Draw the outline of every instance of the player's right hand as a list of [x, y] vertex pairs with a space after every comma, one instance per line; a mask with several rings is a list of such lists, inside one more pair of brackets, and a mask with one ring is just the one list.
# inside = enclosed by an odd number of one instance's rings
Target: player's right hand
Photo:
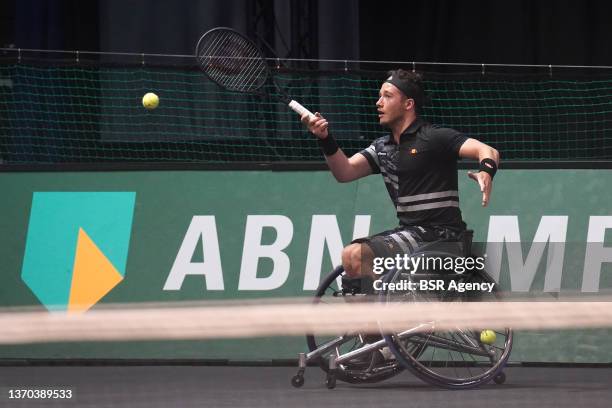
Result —
[[304, 123], [307, 127], [310, 132], [320, 139], [325, 139], [328, 135], [328, 128], [329, 124], [327, 120], [317, 111], [314, 118], [311, 118], [308, 114], [304, 114], [301, 118], [302, 123]]

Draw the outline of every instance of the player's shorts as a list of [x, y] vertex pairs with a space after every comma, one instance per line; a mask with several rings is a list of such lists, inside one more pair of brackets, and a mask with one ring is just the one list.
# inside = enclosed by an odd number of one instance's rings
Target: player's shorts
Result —
[[411, 254], [415, 252], [426, 243], [443, 240], [448, 241], [461, 241], [463, 231], [445, 227], [437, 226], [433, 227], [429, 226], [400, 226], [400, 227], [382, 232], [369, 237], [356, 239], [351, 243], [362, 243], [368, 246], [374, 254], [374, 257], [395, 257], [396, 255]]

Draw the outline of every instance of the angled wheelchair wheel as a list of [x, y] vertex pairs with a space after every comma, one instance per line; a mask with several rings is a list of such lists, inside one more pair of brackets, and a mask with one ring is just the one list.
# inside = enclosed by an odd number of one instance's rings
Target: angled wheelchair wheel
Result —
[[[340, 381], [351, 383], [372, 383], [382, 381], [394, 376], [403, 370], [403, 366], [397, 361], [384, 362], [373, 366], [366, 357], [363, 361], [353, 362], [338, 365], [335, 371], [334, 378]], [[319, 365], [325, 372], [329, 372], [329, 360], [331, 355], [341, 355], [360, 348], [366, 344], [364, 335], [357, 333], [349, 333], [341, 337], [306, 335], [308, 347], [311, 352], [330, 342], [341, 340], [337, 346], [325, 352], [318, 360]], [[349, 293], [343, 293], [340, 282], [341, 276], [344, 271], [342, 267], [338, 267], [324, 278], [317, 289], [313, 303], [316, 304], [337, 301], [345, 301], [358, 300], [354, 298], [361, 295]]]
[[[434, 322], [424, 322], [418, 332], [387, 333], [384, 337], [390, 349], [402, 365], [418, 377], [428, 383], [450, 389], [463, 389], [476, 387], [501, 377], [512, 348], [513, 334], [511, 329], [499, 330], [495, 331], [495, 341], [481, 342], [481, 331], [488, 328], [479, 328], [470, 330], [462, 329], [451, 331], [437, 331]], [[379, 300], [389, 302], [393, 301], [410, 302], [437, 301], [455, 302], [474, 301], [482, 300], [473, 294], [444, 291], [413, 291], [407, 290], [401, 293], [383, 292], [379, 294]], [[442, 276], [423, 273], [412, 274], [400, 271], [392, 271], [385, 276], [385, 282], [416, 281], [422, 279], [434, 279]], [[461, 282], [494, 282], [484, 271], [476, 272], [463, 275], [449, 274], [445, 279], [451, 278]], [[492, 297], [498, 296], [493, 292]]]

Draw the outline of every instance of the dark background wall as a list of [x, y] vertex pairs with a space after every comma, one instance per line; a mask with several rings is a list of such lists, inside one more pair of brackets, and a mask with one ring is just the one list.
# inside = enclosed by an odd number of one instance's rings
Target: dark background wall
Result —
[[612, 11], [612, 2], [591, 0], [583, 1], [524, 0], [508, 1], [464, 0], [413, 0], [393, 2], [366, 0], [219, 0], [199, 1], [193, 0], [157, 1], [125, 0], [5, 0], [0, 3], [0, 45], [27, 48], [190, 54], [200, 34], [214, 26], [227, 25], [248, 33], [261, 47], [273, 49], [280, 57], [457, 62], [612, 65], [612, 25], [608, 22]]
[[445, 1], [441, 0], [404, 1], [404, 13], [389, 12], [389, 7], [380, 7], [376, 2], [360, 1], [360, 25], [362, 36], [372, 37], [376, 41], [362, 41], [361, 58], [391, 59], [406, 58], [424, 61], [505, 63], [539, 64], [612, 65], [612, 54], [610, 50], [612, 30], [608, 17], [612, 11], [612, 2], [589, 0], [584, 1], [546, 0], [483, 1], [479, 0]]

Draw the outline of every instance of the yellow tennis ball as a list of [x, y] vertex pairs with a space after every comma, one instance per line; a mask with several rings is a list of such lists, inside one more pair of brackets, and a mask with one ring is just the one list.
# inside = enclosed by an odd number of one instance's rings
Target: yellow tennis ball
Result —
[[159, 97], [154, 93], [147, 93], [143, 96], [142, 101], [142, 103], [145, 108], [149, 110], [151, 110], [157, 108], [159, 104]]
[[482, 330], [480, 334], [480, 339], [481, 343], [489, 345], [493, 344], [496, 340], [496, 334], [493, 330], [485, 329], [487, 330]]

